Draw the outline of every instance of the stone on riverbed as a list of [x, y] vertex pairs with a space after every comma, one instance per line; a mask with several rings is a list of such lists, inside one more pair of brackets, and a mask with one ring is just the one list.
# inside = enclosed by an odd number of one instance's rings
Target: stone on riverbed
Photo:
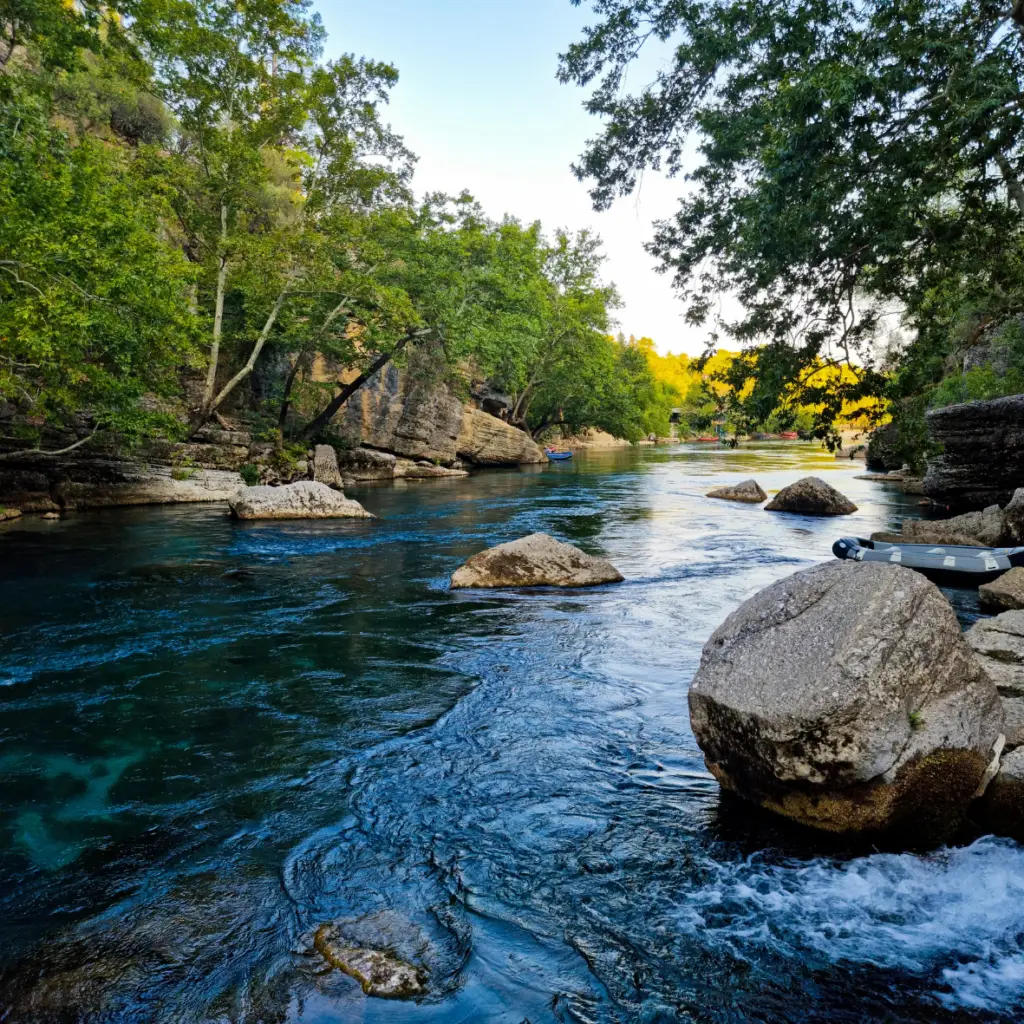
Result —
[[979, 602], [982, 608], [995, 612], [1024, 609], [1024, 568], [1015, 566], [993, 581], [979, 586]]
[[977, 621], [965, 635], [979, 662], [1002, 696], [1007, 697], [1024, 697], [1024, 610], [1011, 610], [992, 617]]
[[737, 484], [714, 489], [706, 494], [707, 497], [712, 498], [737, 501], [749, 503], [759, 503], [766, 500], [768, 496], [752, 478]]
[[770, 511], [789, 512], [823, 516], [846, 515], [857, 511], [857, 506], [840, 492], [818, 477], [808, 476], [782, 489], [764, 509]]
[[354, 946], [336, 925], [323, 925], [315, 931], [314, 946], [326, 961], [358, 981], [365, 994], [382, 998], [399, 999], [415, 998], [426, 993], [426, 971], [405, 961], [386, 950]]
[[259, 519], [315, 519], [349, 517], [354, 518], [375, 518], [358, 502], [345, 498], [343, 494], [320, 482], [306, 480], [276, 487], [262, 485], [241, 489], [229, 499], [230, 510], [236, 518], [248, 520]]
[[1002, 730], [1003, 715], [997, 691], [973, 657], [949, 604], [935, 585], [909, 569], [877, 563], [824, 563], [775, 583], [748, 600], [723, 623], [707, 642], [689, 696], [691, 725], [710, 770], [724, 788], [802, 824], [834, 832], [882, 832], [910, 834], [914, 839], [944, 835], [960, 821], [992, 757], [992, 748]]
[[611, 563], [586, 553], [572, 545], [559, 541], [544, 533], [537, 533], [485, 550], [473, 556], [452, 575], [451, 588], [533, 587], [538, 586], [581, 587], [621, 581], [623, 577]]

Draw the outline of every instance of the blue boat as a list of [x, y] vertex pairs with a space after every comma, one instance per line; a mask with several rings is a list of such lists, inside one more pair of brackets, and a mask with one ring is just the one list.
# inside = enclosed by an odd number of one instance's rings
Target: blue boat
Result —
[[1024, 565], [1024, 547], [994, 548], [977, 546], [888, 543], [857, 538], [840, 538], [833, 546], [833, 553], [837, 558], [861, 561], [873, 561], [899, 565], [917, 570], [937, 582], [952, 586], [971, 587], [994, 580], [1011, 568]]
[[572, 451], [560, 451], [548, 449], [545, 449], [545, 454], [550, 461], [562, 461], [572, 459]]

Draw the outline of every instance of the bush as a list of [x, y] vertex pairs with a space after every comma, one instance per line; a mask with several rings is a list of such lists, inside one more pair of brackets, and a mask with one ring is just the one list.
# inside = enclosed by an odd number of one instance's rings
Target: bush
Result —
[[240, 475], [247, 486], [255, 486], [259, 483], [260, 472], [259, 468], [256, 464], [249, 463], [240, 467], [239, 472]]

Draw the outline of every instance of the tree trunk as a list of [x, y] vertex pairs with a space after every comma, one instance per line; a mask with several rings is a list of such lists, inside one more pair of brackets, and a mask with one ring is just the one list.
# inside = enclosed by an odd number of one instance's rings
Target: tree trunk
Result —
[[1024, 189], [1009, 160], [1002, 152], [996, 152], [995, 159], [1005, 182], [1009, 195], [1016, 205], [1020, 214], [1024, 217]]
[[211, 400], [205, 401], [190, 425], [189, 437], [193, 436], [241, 381], [251, 373], [273, 327], [282, 306], [289, 293], [289, 288], [287, 284], [285, 288], [280, 292], [246, 363], [224, 386]]
[[423, 331], [408, 331], [397, 343], [391, 352], [379, 355], [370, 366], [354, 380], [343, 387], [339, 393], [303, 430], [300, 435], [301, 439], [308, 440], [325, 428], [344, 403], [374, 375], [404, 349], [407, 344], [417, 336], [429, 332]]
[[219, 359], [219, 351], [223, 327], [223, 314], [228, 262], [224, 248], [227, 237], [227, 205], [221, 202], [221, 230], [220, 237], [221, 247], [216, 284], [214, 320], [209, 365], [201, 404], [199, 412], [206, 411], [200, 424], [209, 416], [214, 396]]

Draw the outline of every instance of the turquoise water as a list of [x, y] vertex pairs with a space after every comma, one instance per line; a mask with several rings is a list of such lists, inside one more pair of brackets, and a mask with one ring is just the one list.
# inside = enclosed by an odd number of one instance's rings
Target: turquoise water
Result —
[[[562, 465], [352, 491], [379, 521], [236, 524], [217, 506], [114, 510], [0, 527], [0, 1021], [428, 1022], [893, 1021], [1015, 1020], [1024, 1006], [1024, 850], [1012, 843], [984, 838], [926, 856], [836, 848], [721, 800], [689, 730], [685, 695], [705, 638], [735, 606], [771, 580], [828, 557], [834, 537], [893, 527], [917, 502], [853, 476], [857, 469], [803, 445], [769, 444], [733, 452], [700, 446], [593, 453]], [[540, 529], [612, 558], [627, 582], [586, 592], [450, 593], [447, 576], [477, 549]], [[333, 920], [428, 967], [432, 994], [418, 1004], [367, 999], [353, 980], [327, 967], [311, 947], [316, 926]], [[709, 487], [753, 475], [770, 491], [811, 471], [824, 474], [861, 508], [840, 521], [778, 515], [702, 497]], [[971, 595], [955, 598], [964, 622], [977, 614]]]

